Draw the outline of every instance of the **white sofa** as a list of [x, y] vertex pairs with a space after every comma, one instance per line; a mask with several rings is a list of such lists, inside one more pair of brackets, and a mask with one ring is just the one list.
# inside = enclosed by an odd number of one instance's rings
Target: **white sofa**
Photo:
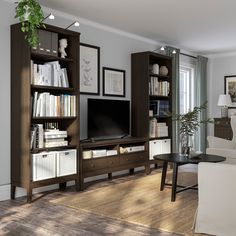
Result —
[[206, 151], [207, 154], [213, 154], [226, 157], [226, 161], [218, 163], [200, 163], [198, 166], [198, 208], [195, 221], [195, 233], [203, 233], [224, 236], [236, 236], [236, 116], [231, 118], [231, 125], [233, 132], [233, 137], [232, 141], [222, 139], [216, 137], [208, 136], [208, 147]]
[[229, 164], [223, 163], [200, 163], [198, 167], [198, 184], [199, 188], [198, 193], [198, 208], [196, 216], [195, 227], [195, 233], [203, 233], [216, 235], [223, 236], [236, 236], [236, 169], [236, 165]]

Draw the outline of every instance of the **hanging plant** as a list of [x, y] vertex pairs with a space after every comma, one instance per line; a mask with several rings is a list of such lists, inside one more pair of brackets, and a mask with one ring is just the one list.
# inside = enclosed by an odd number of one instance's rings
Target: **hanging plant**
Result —
[[16, 10], [15, 8], [16, 13], [15, 18], [18, 18], [21, 23], [21, 31], [25, 33], [26, 33], [26, 39], [29, 45], [33, 47], [37, 47], [39, 42], [37, 31], [38, 27], [45, 27], [43, 23], [42, 22], [44, 18], [44, 15], [41, 7], [37, 0], [21, 0], [17, 3]]

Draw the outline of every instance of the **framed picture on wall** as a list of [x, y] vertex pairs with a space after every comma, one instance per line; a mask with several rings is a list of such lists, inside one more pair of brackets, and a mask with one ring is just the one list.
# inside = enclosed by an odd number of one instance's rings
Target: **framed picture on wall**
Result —
[[226, 76], [224, 77], [225, 81], [225, 94], [229, 94], [231, 98], [232, 102], [232, 107], [236, 107], [236, 75], [229, 75], [231, 76]]
[[125, 70], [121, 70], [112, 68], [103, 67], [103, 95], [106, 96], [110, 96], [125, 97]]
[[88, 94], [99, 95], [99, 90], [100, 82], [99, 84], [100, 78], [100, 72], [99, 67], [100, 69], [100, 47], [95, 46], [81, 43], [80, 46], [80, 93], [83, 94]]

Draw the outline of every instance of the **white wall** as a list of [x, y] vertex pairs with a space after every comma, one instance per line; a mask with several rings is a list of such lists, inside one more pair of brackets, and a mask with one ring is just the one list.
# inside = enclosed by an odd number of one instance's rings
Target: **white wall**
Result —
[[[220, 94], [224, 94], [224, 76], [231, 75], [236, 75], [236, 55], [230, 55], [224, 54], [226, 55], [220, 55], [213, 57], [213, 56], [209, 58], [208, 65], [208, 95], [209, 113], [209, 117], [212, 118], [216, 118], [221, 116], [221, 111], [220, 107], [217, 106], [218, 98]], [[213, 129], [213, 125], [212, 123], [209, 127], [208, 131], [209, 135], [213, 135], [214, 134]]]
[[[1, 39], [0, 48], [0, 69], [1, 73], [0, 82], [0, 107], [1, 111], [0, 134], [0, 200], [9, 198], [10, 170], [10, 25], [16, 22], [14, 16], [15, 4], [6, 1], [0, 1], [0, 13], [1, 17], [0, 26], [0, 35]], [[146, 40], [140, 40], [137, 36], [137, 38], [128, 34], [120, 34], [95, 27], [84, 23], [78, 28], [74, 27], [70, 29], [81, 31], [81, 42], [98, 46], [100, 47], [100, 81], [102, 84], [102, 67], [104, 66], [126, 70], [126, 99], [130, 100], [131, 94], [131, 53], [135, 52], [153, 50], [157, 48], [157, 44]], [[63, 14], [62, 15], [55, 11], [56, 21], [50, 21], [44, 22], [64, 28], [71, 24], [73, 17]], [[81, 137], [86, 139], [86, 118], [86, 101], [88, 96], [83, 95], [81, 98]], [[102, 87], [100, 83], [100, 92], [102, 92]]]

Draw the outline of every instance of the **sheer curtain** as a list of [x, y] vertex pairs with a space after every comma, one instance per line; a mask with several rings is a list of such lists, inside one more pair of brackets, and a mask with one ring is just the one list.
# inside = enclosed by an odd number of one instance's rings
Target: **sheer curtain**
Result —
[[[170, 56], [173, 58], [172, 63], [172, 112], [176, 114], [179, 114], [179, 70], [180, 66], [179, 64], [180, 50], [169, 46], [167, 46], [166, 49], [166, 55]], [[172, 130], [173, 134], [173, 144], [172, 142], [173, 148], [173, 152], [178, 152], [179, 150], [179, 127], [178, 122], [174, 122], [173, 120], [173, 126]], [[174, 49], [176, 53], [174, 55], [173, 53]]]
[[[196, 69], [196, 84], [195, 82], [196, 88], [196, 105], [199, 106], [206, 102], [207, 100], [207, 63], [208, 59], [205, 57], [201, 56], [197, 56]], [[205, 153], [207, 140], [206, 138], [207, 134], [207, 126], [206, 124], [202, 124], [199, 129], [199, 130], [196, 135], [196, 144], [199, 149], [200, 150]], [[201, 120], [206, 120], [207, 118], [207, 110], [203, 110], [200, 115]]]

